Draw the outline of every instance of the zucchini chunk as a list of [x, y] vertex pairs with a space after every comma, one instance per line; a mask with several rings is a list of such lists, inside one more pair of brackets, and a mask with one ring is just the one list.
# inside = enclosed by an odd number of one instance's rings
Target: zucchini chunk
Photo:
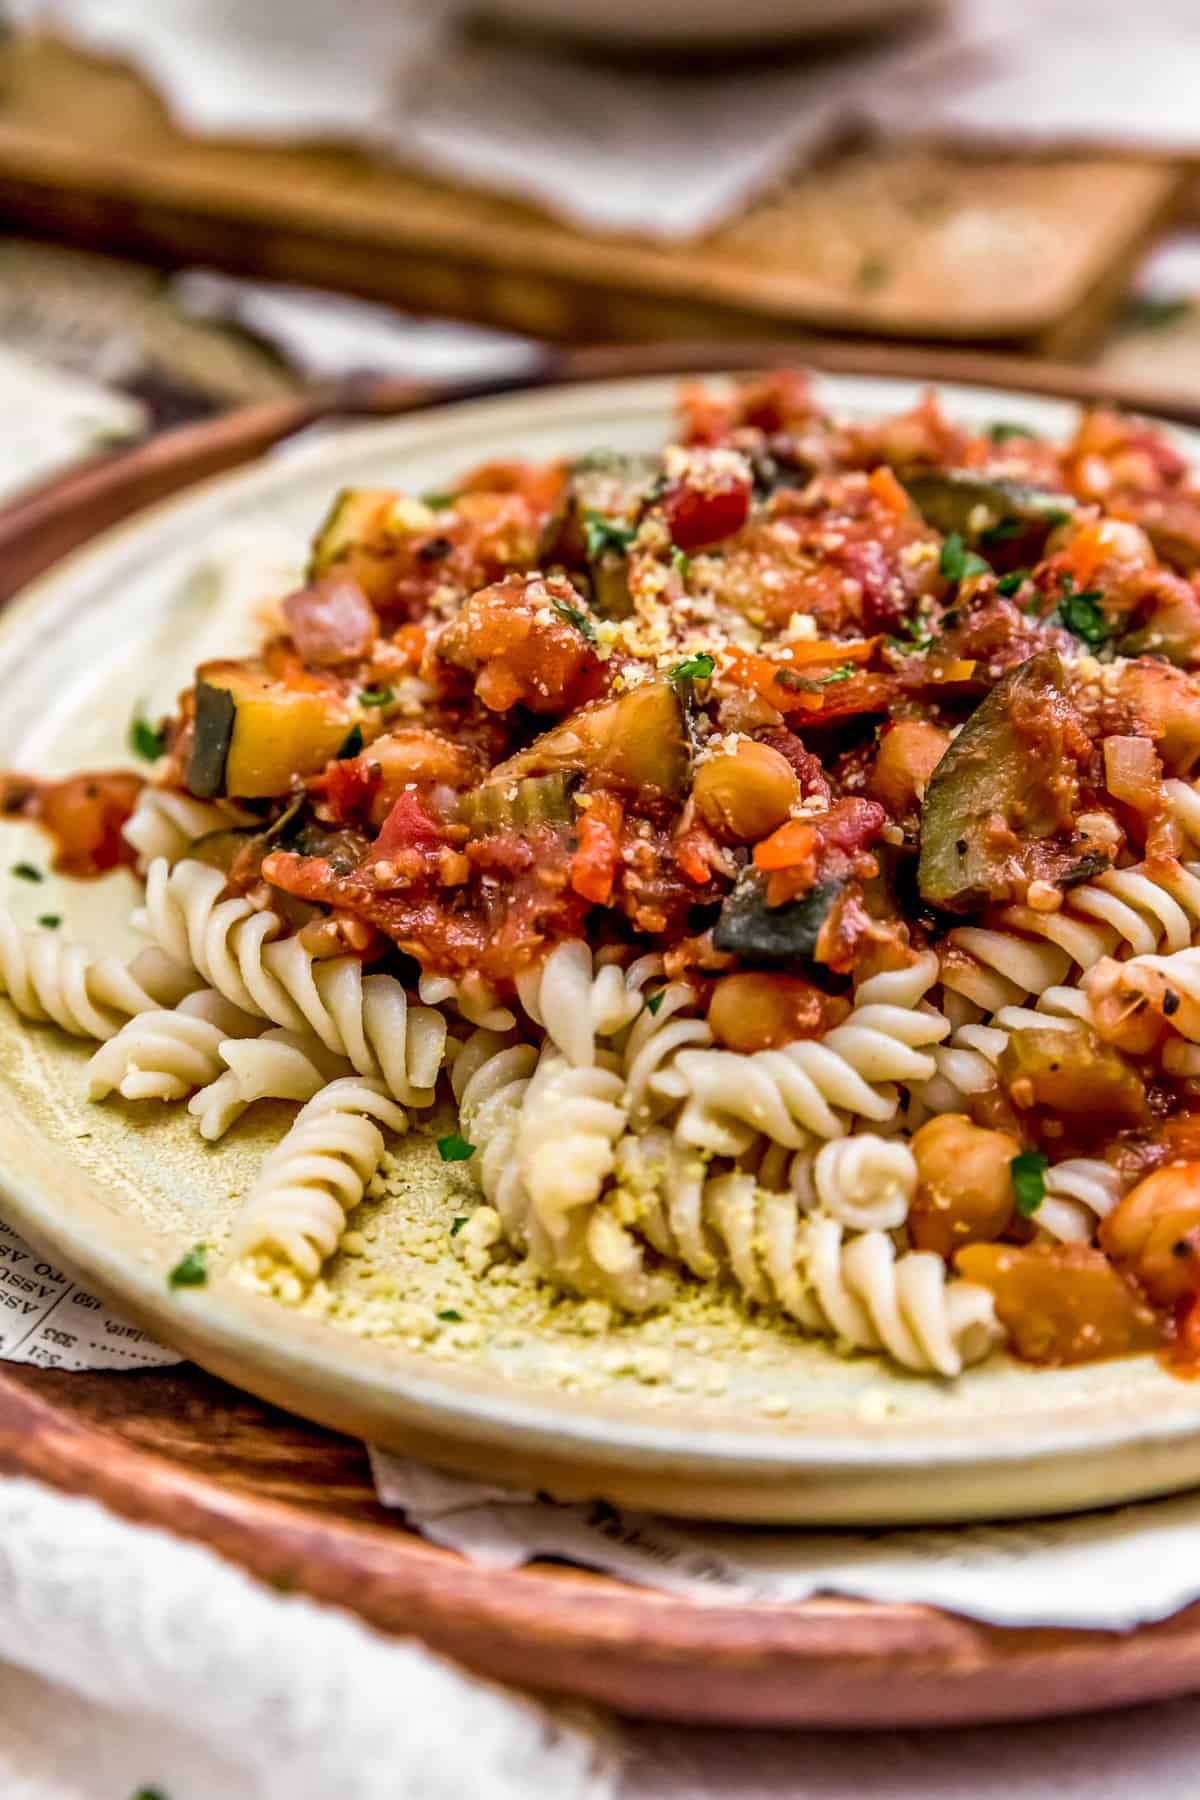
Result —
[[997, 560], [1027, 562], [1035, 558], [1053, 528], [1075, 514], [1076, 504], [1072, 496], [1036, 487], [1023, 481], [966, 470], [916, 468], [898, 471], [899, 479], [926, 522], [945, 535], [957, 532], [967, 546]]
[[1148, 1115], [1145, 1086], [1137, 1070], [1113, 1048], [1103, 1043], [1091, 1028], [1081, 1022], [1058, 1028], [1049, 1027], [1021, 1028], [1012, 1032], [996, 1067], [1002, 1084], [1019, 1107], [1042, 1110], [1053, 1116], [1093, 1122], [1101, 1133], [1146, 1122]]
[[[1044, 650], [1009, 672], [990, 692], [943, 754], [929, 781], [922, 810], [918, 885], [923, 900], [951, 911], [974, 911], [989, 901], [1001, 903], [1017, 898], [1021, 891], [1019, 855], [1033, 843], [1051, 838], [1062, 829], [1066, 782], [1057, 726], [1073, 714], [1058, 653]], [[1068, 880], [1089, 846], [1064, 836], [1059, 876]]]
[[651, 680], [613, 699], [593, 701], [491, 772], [488, 786], [561, 770], [605, 774], [614, 785], [637, 791], [654, 790], [679, 800], [684, 794], [690, 765], [691, 749], [683, 702], [672, 681]]
[[222, 793], [235, 798], [276, 797], [288, 792], [294, 775], [317, 774], [337, 752], [352, 720], [349, 706], [337, 685], [290, 686], [269, 676], [251, 663], [215, 662], [198, 670], [194, 742], [187, 775], [188, 790], [205, 799]]
[[819, 882], [805, 894], [776, 908], [766, 905], [766, 880], [754, 870], [741, 875], [732, 893], [724, 900], [712, 937], [715, 950], [736, 955], [748, 963], [778, 967], [800, 963], [808, 965], [814, 961], [820, 930], [845, 886], [841, 879]]
[[460, 807], [460, 817], [476, 837], [509, 829], [520, 830], [541, 824], [570, 824], [574, 817], [571, 795], [577, 778], [566, 770], [541, 776], [490, 780], [464, 797]]
[[328, 513], [314, 536], [306, 578], [311, 583], [321, 578], [358, 543], [378, 533], [378, 526], [392, 504], [401, 497], [397, 490], [364, 490], [345, 488], [336, 495]]
[[237, 710], [229, 689], [198, 680], [195, 687], [195, 715], [193, 743], [186, 776], [186, 785], [191, 793], [203, 799], [211, 799], [223, 792], [226, 766]]

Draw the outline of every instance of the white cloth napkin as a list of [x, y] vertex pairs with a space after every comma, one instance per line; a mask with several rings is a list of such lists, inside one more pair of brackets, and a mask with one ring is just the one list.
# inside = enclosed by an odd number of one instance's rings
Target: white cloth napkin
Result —
[[318, 0], [180, 0], [149, 7], [141, 0], [8, 0], [18, 24], [49, 20], [88, 48], [129, 58], [157, 86], [179, 123], [193, 132], [281, 138], [322, 135], [381, 146], [435, 173], [533, 200], [586, 227], [674, 240], [710, 229], [846, 126], [872, 123], [900, 133], [945, 133], [979, 143], [1121, 145], [1195, 153], [1200, 147], [1200, 112], [1193, 99], [1200, 46], [1200, 11], [1191, 0], [1146, 0], [1134, 16], [1121, 0], [957, 0], [900, 36], [881, 37], [834, 58], [798, 49], [745, 65], [726, 57], [712, 73], [623, 64], [461, 29], [456, 0]]
[[66, 1497], [26, 1480], [0, 1481], [0, 1791], [6, 1800], [124, 1800], [146, 1789], [165, 1800], [481, 1800], [609, 1800], [616, 1782], [591, 1733], [469, 1676], [417, 1646], [385, 1640], [345, 1613], [296, 1597], [280, 1598], [200, 1546], [124, 1522], [88, 1500]]

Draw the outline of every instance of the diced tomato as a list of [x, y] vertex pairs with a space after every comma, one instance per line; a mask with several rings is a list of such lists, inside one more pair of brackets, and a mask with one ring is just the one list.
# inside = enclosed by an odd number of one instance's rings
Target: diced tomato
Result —
[[367, 861], [372, 863], [384, 860], [393, 860], [399, 851], [414, 848], [431, 848], [445, 841], [439, 826], [426, 810], [416, 792], [406, 791], [397, 798], [386, 817]]
[[381, 781], [381, 771], [377, 762], [367, 755], [330, 761], [323, 773], [307, 783], [309, 791], [321, 795], [332, 822], [343, 824], [364, 816]]
[[685, 552], [696, 551], [733, 535], [745, 523], [750, 511], [752, 485], [749, 469], [741, 458], [728, 451], [710, 452], [695, 450], [686, 476], [668, 486], [662, 500], [663, 513], [674, 544]]

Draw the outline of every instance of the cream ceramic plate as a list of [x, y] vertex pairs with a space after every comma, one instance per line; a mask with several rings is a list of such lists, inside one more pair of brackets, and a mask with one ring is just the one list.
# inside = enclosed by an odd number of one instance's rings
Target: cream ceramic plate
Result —
[[[245, 1291], [219, 1274], [203, 1289], [168, 1291], [164, 1273], [194, 1240], [219, 1243], [264, 1148], [284, 1127], [287, 1109], [258, 1108], [214, 1148], [201, 1144], [181, 1107], [90, 1105], [81, 1097], [86, 1047], [16, 1021], [0, 1001], [0, 1152], [6, 1217], [153, 1333], [229, 1380], [309, 1417], [460, 1471], [698, 1517], [815, 1522], [950, 1520], [1082, 1507], [1181, 1488], [1200, 1479], [1200, 1385], [1175, 1381], [1149, 1359], [1038, 1373], [997, 1358], [951, 1385], [898, 1375], [873, 1358], [847, 1360], [775, 1323], [748, 1320], [733, 1301], [689, 1290], [675, 1314], [597, 1331], [596, 1308], [551, 1300], [525, 1282], [471, 1283], [450, 1251], [450, 1227], [470, 1190], [462, 1171], [442, 1168], [430, 1138], [410, 1138], [405, 1187], [355, 1216], [357, 1255], [341, 1255], [302, 1312]], [[166, 707], [198, 659], [244, 642], [255, 599], [280, 589], [334, 490], [345, 483], [436, 489], [473, 462], [519, 452], [536, 458], [603, 445], [631, 451], [660, 443], [669, 425], [673, 382], [637, 380], [477, 402], [312, 440], [155, 510], [99, 540], [30, 590], [0, 621], [0, 765], [56, 772], [120, 759], [133, 706]], [[70, 933], [98, 945], [133, 944], [125, 922], [136, 890], [125, 872], [97, 885], [28, 885], [5, 872], [22, 857], [46, 862], [46, 845], [31, 828], [5, 825], [0, 881], [20, 918], [61, 910]], [[1069, 407], [980, 389], [945, 389], [950, 413], [976, 423], [1016, 417], [1053, 434], [1070, 425]], [[836, 408], [867, 415], [911, 404], [913, 384], [841, 377], [823, 385]], [[244, 545], [243, 575], [231, 590], [213, 582], [211, 559]]]

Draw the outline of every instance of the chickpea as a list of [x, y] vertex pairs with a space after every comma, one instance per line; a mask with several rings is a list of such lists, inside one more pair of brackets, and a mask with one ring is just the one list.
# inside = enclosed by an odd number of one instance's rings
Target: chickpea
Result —
[[1100, 1242], [1107, 1254], [1135, 1279], [1156, 1304], [1167, 1306], [1200, 1292], [1200, 1162], [1178, 1162], [1161, 1167], [1136, 1185], [1101, 1224]]
[[915, 1247], [949, 1258], [956, 1250], [969, 1243], [995, 1240], [1009, 1224], [1013, 1208], [1010, 1162], [1020, 1153], [1020, 1143], [1006, 1131], [983, 1129], [961, 1114], [945, 1114], [929, 1120], [913, 1137], [912, 1148], [918, 1167], [918, 1187], [909, 1211], [909, 1231]]
[[798, 777], [785, 757], [772, 747], [750, 740], [741, 740], [732, 752], [718, 753], [698, 766], [692, 791], [696, 806], [705, 823], [718, 836], [731, 841], [753, 842], [768, 835], [784, 822], [801, 792]]
[[947, 732], [927, 722], [906, 720], [894, 723], [882, 738], [869, 785], [872, 796], [883, 804], [898, 819], [913, 812], [922, 799], [929, 779], [950, 742]]
[[775, 973], [748, 971], [723, 976], [714, 986], [707, 1017], [715, 1039], [720, 1045], [747, 1055], [762, 1049], [777, 1048], [801, 1038], [819, 1037], [844, 1020], [850, 1010], [847, 1000], [825, 993], [801, 978]]

